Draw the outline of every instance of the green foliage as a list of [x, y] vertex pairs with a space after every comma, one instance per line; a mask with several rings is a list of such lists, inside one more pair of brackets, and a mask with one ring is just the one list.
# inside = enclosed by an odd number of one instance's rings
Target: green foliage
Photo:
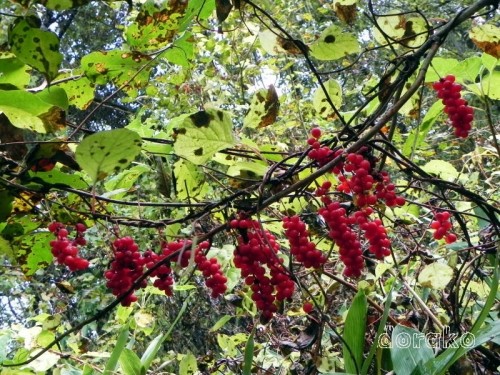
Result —
[[55, 34], [51, 32], [40, 30], [38, 23], [40, 21], [33, 17], [29, 18], [21, 19], [12, 29], [9, 36], [9, 41], [12, 47], [11, 51], [22, 61], [26, 64], [36, 69], [45, 75], [49, 82], [57, 76], [60, 65], [63, 59], [63, 55], [59, 51], [59, 40]]
[[76, 149], [76, 159], [94, 183], [107, 177], [108, 175], [119, 172], [128, 166], [140, 152], [141, 148], [141, 140], [137, 133], [126, 129], [116, 129], [91, 135], [83, 140]]
[[354, 298], [347, 314], [343, 334], [343, 353], [345, 369], [348, 373], [357, 373], [361, 370], [362, 364], [365, 337], [367, 308], [367, 304], [366, 297], [363, 291], [361, 289]]

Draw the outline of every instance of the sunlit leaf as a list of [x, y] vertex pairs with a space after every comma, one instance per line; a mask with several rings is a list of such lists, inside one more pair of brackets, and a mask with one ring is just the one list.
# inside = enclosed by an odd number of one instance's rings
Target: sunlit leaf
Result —
[[273, 85], [270, 85], [268, 89], [262, 89], [257, 91], [253, 96], [250, 108], [244, 119], [244, 126], [248, 127], [257, 128], [269, 126], [276, 121], [280, 104], [276, 90]]
[[140, 360], [136, 353], [131, 350], [127, 348], [124, 348], [120, 356], [119, 362], [124, 375], [142, 375], [142, 365]]
[[137, 133], [127, 129], [117, 129], [113, 130], [100, 132], [89, 136], [80, 143], [76, 150], [76, 160], [89, 175], [94, 182], [101, 180], [113, 173], [118, 173], [129, 165], [141, 151], [141, 140]]
[[67, 186], [76, 189], [84, 189], [88, 188], [88, 184], [85, 181], [80, 175], [76, 174], [71, 174], [65, 173], [57, 169], [53, 169], [52, 171], [46, 172], [29, 172], [31, 179], [36, 182], [40, 180], [45, 182], [51, 185]]
[[[313, 98], [313, 104], [315, 109], [319, 115], [324, 118], [328, 118], [335, 115], [335, 113], [329, 102], [327, 101], [327, 97], [325, 93], [321, 87], [318, 87], [315, 92]], [[331, 79], [324, 83], [329, 98], [335, 106], [338, 111], [341, 106], [343, 101], [342, 96], [342, 90], [340, 84], [336, 81]]]
[[186, 67], [189, 66], [189, 61], [193, 58], [194, 54], [194, 47], [192, 41], [192, 33], [186, 32], [173, 43], [171, 48], [169, 48], [162, 53], [160, 57], [164, 58], [171, 63]]
[[232, 131], [232, 123], [230, 115], [226, 112], [216, 109], [208, 109], [205, 111], [200, 111], [183, 118], [181, 123], [173, 127], [173, 130], [176, 135], [174, 146], [175, 153], [180, 156], [184, 157], [191, 162], [197, 165], [203, 164], [210, 160], [216, 152], [231, 146], [235, 143]]
[[21, 60], [26, 64], [31, 66], [44, 74], [50, 82], [57, 75], [60, 65], [63, 59], [62, 55], [59, 51], [59, 40], [55, 34], [49, 31], [44, 31], [24, 18], [13, 28], [10, 34], [11, 51]]
[[314, 42], [310, 47], [312, 56], [319, 60], [336, 60], [341, 58], [350, 54], [355, 54], [360, 52], [360, 48], [359, 43], [355, 35], [346, 32], [338, 26], [332, 25], [323, 31], [317, 41]]
[[92, 82], [98, 84], [108, 84], [110, 81], [119, 86], [123, 86], [123, 90], [127, 92], [132, 96], [136, 95], [136, 90], [143, 87], [149, 82], [149, 77], [151, 68], [148, 64], [152, 58], [148, 55], [133, 51], [113, 50], [104, 52], [93, 52], [83, 57], [81, 61], [81, 66], [87, 78]]
[[30, 80], [30, 76], [29, 71], [31, 68], [19, 59], [13, 54], [9, 53], [0, 53], [0, 84], [9, 84], [14, 86], [18, 88], [24, 88], [28, 84]]
[[177, 198], [182, 200], [188, 198], [203, 199], [207, 189], [205, 185], [205, 176], [197, 165], [182, 159], [175, 163], [173, 172], [176, 180], [176, 186]]
[[485, 52], [497, 58], [500, 58], [500, 28], [492, 23], [488, 23], [482, 25], [476, 26], [470, 29], [469, 36], [472, 40], [476, 46]]
[[[94, 86], [88, 78], [82, 75], [80, 76], [76, 76], [69, 73], [63, 73], [57, 77], [57, 81], [62, 80], [62, 82], [57, 84], [57, 87], [64, 89], [67, 94], [67, 99], [70, 105], [72, 105], [80, 109], [86, 109], [91, 102], [94, 98]], [[74, 77], [74, 79], [70, 78]]]
[[428, 173], [439, 177], [443, 179], [448, 181], [452, 181], [456, 180], [459, 176], [459, 174], [455, 167], [449, 162], [442, 160], [431, 160], [421, 168]]
[[432, 61], [432, 68], [427, 70], [425, 78], [425, 82], [435, 82], [450, 73], [451, 70], [459, 63], [457, 59], [439, 57], [435, 57]]
[[142, 4], [139, 12], [134, 22], [129, 25], [125, 32], [125, 36], [127, 43], [133, 51], [147, 52], [153, 50], [158, 50], [171, 42], [176, 34], [179, 27], [179, 21], [182, 17], [188, 3], [187, 1], [177, 0], [173, 0], [159, 3], [152, 0], [148, 0]]
[[179, 375], [194, 375], [197, 371], [198, 369], [196, 357], [191, 353], [187, 353], [189, 354], [183, 356], [179, 364]]
[[453, 277], [453, 269], [449, 266], [442, 263], [435, 262], [426, 266], [419, 274], [418, 279], [419, 283], [424, 287], [433, 289], [440, 290], [444, 289]]

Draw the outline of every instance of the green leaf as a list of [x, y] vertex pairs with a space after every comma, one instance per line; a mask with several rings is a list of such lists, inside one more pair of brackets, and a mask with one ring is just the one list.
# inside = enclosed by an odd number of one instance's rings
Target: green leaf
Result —
[[129, 333], [129, 329], [128, 325], [124, 325], [120, 331], [115, 345], [110, 357], [107, 362], [102, 375], [111, 375], [115, 373], [115, 369], [127, 342]]
[[477, 77], [480, 73], [482, 65], [481, 57], [477, 56], [473, 56], [459, 62], [456, 66], [449, 70], [448, 74], [455, 75], [456, 81], [462, 83], [471, 82], [475, 82]]
[[459, 173], [452, 164], [446, 161], [440, 160], [431, 160], [423, 166], [421, 168], [426, 172], [432, 175], [438, 176], [444, 180], [449, 181], [455, 181], [459, 177]]
[[185, 11], [188, 2], [182, 1], [172, 1], [159, 3], [152, 0], [148, 0], [142, 4], [139, 12], [134, 22], [129, 25], [125, 31], [125, 38], [131, 50], [143, 52], [158, 50], [169, 44], [174, 38], [179, 27], [179, 21], [182, 17]]
[[430, 347], [424, 334], [407, 326], [397, 325], [393, 330], [391, 337], [392, 346], [391, 349], [391, 356], [395, 373], [399, 375], [415, 375], [414, 370], [420, 367], [428, 361], [434, 358], [434, 354], [432, 348]]
[[150, 343], [144, 352], [140, 360], [142, 364], [142, 366], [145, 370], [147, 373], [147, 371], [151, 365], [152, 362], [155, 358], [158, 351], [163, 340], [163, 334], [159, 334], [161, 335], [156, 336]]
[[443, 263], [435, 262], [426, 266], [419, 274], [418, 279], [419, 283], [424, 287], [433, 289], [440, 290], [444, 289], [453, 277], [453, 269], [449, 266]]
[[10, 53], [0, 53], [0, 84], [9, 84], [21, 89], [28, 85], [30, 80], [30, 75], [28, 71], [32, 69], [14, 55]]
[[500, 100], [500, 71], [493, 71], [484, 77], [481, 82], [482, 91], [483, 91], [485, 95], [494, 100]]
[[229, 167], [226, 173], [230, 176], [234, 177], [238, 177], [250, 179], [256, 179], [262, 177], [266, 174], [268, 170], [268, 166], [264, 164], [256, 162], [239, 161]]
[[361, 374], [364, 375], [368, 374], [372, 360], [376, 352], [384, 348], [383, 341], [387, 336], [387, 333], [385, 332], [386, 324], [391, 308], [393, 290], [392, 288], [386, 295], [386, 300], [384, 306], [384, 311], [382, 317], [379, 322], [374, 342], [371, 346], [367, 357], [364, 362], [361, 370]]
[[107, 84], [111, 81], [116, 85], [122, 87], [123, 90], [133, 97], [137, 94], [137, 90], [146, 86], [149, 82], [150, 73], [152, 66], [144, 67], [151, 61], [151, 56], [137, 52], [133, 52], [120, 50], [114, 50], [103, 52], [93, 52], [83, 57], [81, 61], [81, 66], [86, 76], [91, 82], [101, 85]]
[[441, 101], [436, 101], [429, 109], [423, 119], [421, 124], [410, 133], [405, 142], [403, 146], [402, 151], [403, 155], [409, 156], [419, 148], [423, 143], [429, 131], [432, 127], [442, 112], [444, 106]]
[[46, 76], [48, 81], [50, 81], [57, 76], [60, 65], [63, 59], [63, 55], [59, 51], [59, 40], [55, 34], [51, 32], [41, 30], [36, 27], [32, 27], [31, 23], [24, 18], [11, 30], [10, 37], [11, 51], [21, 60], [41, 72]]
[[179, 21], [178, 25], [179, 32], [183, 32], [191, 23], [192, 19], [196, 17], [198, 20], [202, 20], [206, 19], [211, 16], [212, 13], [215, 8], [215, 0], [190, 0], [185, 10], [184, 15]]
[[193, 37], [191, 33], [186, 32], [173, 43], [172, 47], [167, 49], [166, 51], [161, 54], [161, 58], [165, 59], [171, 63], [185, 67], [189, 67], [189, 61], [193, 58], [194, 54], [194, 47], [192, 41]]
[[210, 332], [215, 332], [221, 328], [234, 317], [229, 315], [225, 315], [222, 317], [210, 328]]
[[[327, 118], [334, 115], [334, 111], [331, 106], [328, 102], [325, 93], [321, 87], [318, 87], [315, 92], [313, 98], [313, 104], [316, 112], [324, 118]], [[328, 95], [335, 106], [338, 110], [341, 106], [343, 101], [342, 94], [342, 90], [340, 85], [336, 80], [330, 79], [324, 83]]]
[[442, 77], [446, 76], [458, 63], [457, 59], [437, 57], [432, 59], [432, 68], [428, 69], [426, 73], [425, 80], [426, 83], [439, 81], [438, 80]]
[[[121, 190], [128, 191], [135, 183], [140, 176], [146, 172], [150, 171], [150, 169], [147, 165], [140, 164], [124, 170], [117, 175], [112, 177], [104, 183], [105, 190], [109, 192], [117, 190]], [[116, 194], [113, 195], [115, 199], [120, 199], [127, 193], [126, 192], [122, 193]]]
[[464, 355], [469, 351], [488, 342], [500, 337], [500, 320], [496, 320], [489, 324], [485, 325], [474, 334], [470, 332], [465, 333], [455, 342], [450, 344], [447, 349], [434, 359], [429, 361], [426, 367], [428, 368], [432, 368], [433, 373], [440, 374], [445, 373], [446, 369], [450, 366], [459, 358]]
[[[79, 71], [74, 71], [71, 73], [64, 73], [58, 76], [58, 80], [64, 80], [55, 86], [64, 89], [67, 94], [69, 105], [72, 105], [80, 109], [86, 109], [91, 102], [94, 98], [94, 86], [88, 78], [84, 76], [78, 76], [74, 75]], [[72, 77], [76, 79], [68, 79]]]
[[136, 353], [131, 350], [127, 348], [124, 348], [120, 356], [119, 362], [122, 370], [125, 375], [140, 375], [145, 373], [140, 360]]
[[253, 359], [254, 353], [254, 329], [248, 338], [245, 348], [244, 354], [243, 375], [250, 375], [252, 374], [251, 370], [252, 370]]
[[54, 185], [62, 185], [70, 187], [75, 189], [79, 189], [84, 190], [88, 188], [88, 183], [78, 174], [68, 174], [61, 171], [57, 169], [53, 169], [52, 171], [46, 172], [34, 172], [30, 171], [29, 174], [30, 177], [33, 182], [38, 182], [41, 180], [49, 184]]
[[64, 89], [57, 87], [49, 87], [35, 94], [39, 98], [44, 102], [60, 108], [66, 110], [68, 109], [69, 104], [67, 95]]
[[205, 176], [198, 166], [186, 160], [180, 159], [174, 165], [174, 174], [176, 177], [176, 184], [177, 198], [181, 200], [187, 199], [188, 197], [193, 198], [202, 199], [207, 191], [205, 183]]
[[357, 39], [355, 35], [350, 33], [346, 33], [343, 29], [336, 25], [332, 25], [323, 31], [317, 41], [314, 42], [310, 47], [310, 52], [312, 56], [319, 60], [336, 60], [341, 58], [350, 54], [355, 54], [360, 52], [360, 47]]
[[5, 237], [0, 236], [0, 256], [4, 256], [8, 259], [12, 261], [14, 261], [14, 252], [9, 241], [4, 238]]
[[103, 179], [110, 174], [117, 173], [127, 167], [141, 151], [141, 140], [138, 134], [128, 129], [114, 129], [116, 130], [105, 131], [94, 134], [87, 137], [80, 143], [76, 149], [76, 160], [89, 175], [94, 183]]
[[[375, 39], [379, 44], [384, 45], [390, 44], [394, 47], [403, 46], [405, 47], [416, 48], [422, 45], [427, 40], [427, 21], [422, 17], [408, 17], [394, 10], [395, 14], [391, 15], [389, 13], [377, 18], [377, 26], [373, 26], [373, 32]], [[400, 43], [394, 43], [398, 41]]]
[[496, 58], [500, 58], [500, 50], [498, 47], [500, 43], [500, 27], [494, 24], [490, 23], [480, 25], [476, 26], [470, 29], [469, 36], [477, 47]]
[[42, 100], [39, 96], [23, 90], [12, 90], [6, 91], [0, 90], [0, 111], [4, 113], [15, 127], [31, 130], [40, 133], [46, 133], [43, 120], [41, 118], [44, 114], [48, 114], [53, 106], [50, 104]]
[[244, 127], [259, 128], [271, 125], [276, 121], [280, 105], [279, 99], [276, 90], [273, 85], [270, 85], [268, 89], [262, 89], [257, 91], [253, 96], [249, 110], [245, 116], [243, 124]]
[[32, 275], [41, 268], [44, 268], [51, 264], [53, 260], [53, 256], [50, 250], [50, 241], [54, 239], [54, 235], [52, 233], [43, 232], [25, 236], [23, 238], [21, 247], [27, 250], [27, 257], [25, 262], [22, 266], [23, 270], [28, 276]]
[[174, 145], [175, 154], [185, 158], [196, 165], [204, 164], [210, 160], [216, 152], [234, 145], [235, 142], [232, 131], [232, 123], [230, 115], [224, 111], [216, 109], [208, 109], [205, 111], [200, 111], [185, 117], [181, 123], [173, 129], [176, 134], [176, 139]]
[[183, 357], [179, 364], [179, 375], [192, 375], [196, 373], [198, 369], [196, 357], [191, 353], [186, 354], [188, 355], [183, 356]]
[[348, 311], [345, 323], [343, 335], [343, 354], [345, 369], [348, 373], [358, 373], [362, 367], [363, 357], [364, 341], [366, 326], [367, 302], [364, 292], [361, 289], [354, 298], [351, 306]]

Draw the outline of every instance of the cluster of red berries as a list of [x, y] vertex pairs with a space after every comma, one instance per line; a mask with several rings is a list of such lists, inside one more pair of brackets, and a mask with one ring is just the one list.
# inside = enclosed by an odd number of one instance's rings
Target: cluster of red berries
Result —
[[[205, 280], [205, 285], [212, 290], [211, 295], [214, 298], [224, 294], [227, 289], [227, 278], [223, 275], [220, 264], [216, 258], [212, 258], [208, 259], [204, 253], [210, 248], [210, 243], [207, 241], [203, 241], [194, 249], [194, 262], [197, 266], [199, 271], [201, 271]], [[188, 239], [187, 241], [173, 242], [168, 244], [167, 246], [172, 253], [184, 247], [186, 250], [181, 253], [179, 265], [184, 268], [188, 266], [192, 255], [192, 243]]]
[[[107, 280], [106, 286], [111, 289], [114, 296], [119, 296], [127, 292], [132, 286], [143, 274], [143, 268], [145, 260], [139, 251], [138, 247], [134, 240], [130, 237], [117, 238], [113, 243], [114, 259], [111, 263], [111, 268], [103, 274]], [[137, 301], [137, 297], [131, 290], [120, 303], [124, 306], [130, 306], [133, 302]], [[147, 286], [147, 281], [145, 279], [136, 289]]]
[[277, 254], [280, 248], [274, 236], [269, 232], [262, 229], [259, 222], [243, 217], [230, 221], [230, 227], [239, 231], [239, 235], [237, 238], [237, 246], [234, 253], [233, 261], [236, 267], [240, 269], [241, 275], [245, 279], [245, 283], [250, 286], [252, 293], [251, 297], [255, 304], [257, 309], [261, 311], [261, 320], [266, 321], [272, 318], [277, 309], [276, 301], [281, 301], [292, 297], [294, 291], [295, 285], [287, 273], [283, 265], [283, 259], [279, 258]]
[[[178, 257], [165, 262], [153, 271], [150, 276], [155, 278], [152, 285], [161, 290], [169, 297], [173, 294], [174, 275], [171, 267], [178, 260], [179, 267], [184, 268], [188, 266], [191, 258], [192, 244], [191, 240], [180, 240], [162, 244], [161, 254], [157, 254], [150, 250], [140, 253], [137, 245], [131, 237], [124, 237], [114, 241], [113, 245], [115, 257], [111, 264], [111, 269], [105, 272], [105, 276], [108, 280], [107, 285], [117, 297], [131, 288], [134, 283], [143, 275], [144, 265], [148, 269], [152, 268], [159, 262], [175, 253], [180, 252]], [[222, 273], [221, 268], [216, 258], [208, 259], [204, 253], [210, 246], [209, 241], [202, 241], [195, 249], [194, 261], [203, 275], [206, 286], [212, 290], [212, 297], [218, 297], [227, 290], [227, 279]], [[129, 306], [138, 299], [132, 291], [120, 303], [125, 306]], [[148, 284], [145, 279], [136, 289], [143, 288]]]
[[455, 76], [451, 75], [446, 76], [433, 84], [433, 89], [437, 91], [437, 97], [440, 98], [445, 106], [444, 111], [448, 116], [454, 128], [454, 132], [457, 137], [466, 138], [471, 130], [474, 113], [473, 107], [468, 106], [467, 101], [462, 98], [461, 95], [462, 86], [455, 82]]
[[[336, 157], [342, 154], [343, 151], [341, 149], [334, 151], [328, 146], [321, 146], [319, 139], [322, 134], [319, 128], [316, 127], [311, 130], [311, 137], [306, 142], [311, 146], [312, 150], [309, 151], [308, 156], [310, 159], [314, 160], [321, 166], [325, 165]], [[335, 173], [339, 171], [342, 167], [342, 161], [337, 166], [333, 168], [332, 172]]]
[[317, 250], [314, 242], [309, 241], [307, 228], [305, 223], [301, 220], [299, 216], [295, 215], [291, 217], [283, 217], [283, 228], [285, 229], [285, 233], [290, 245], [290, 252], [298, 262], [302, 264], [307, 268], [319, 268], [326, 262], [326, 258], [321, 251]]
[[433, 234], [434, 239], [439, 240], [444, 238], [446, 243], [451, 244], [457, 240], [457, 236], [453, 233], [449, 232], [452, 227], [450, 220], [450, 213], [446, 211], [435, 213], [434, 220], [431, 222], [430, 227], [435, 230]]
[[[390, 177], [388, 173], [383, 171], [377, 173], [373, 169], [374, 163], [378, 160], [370, 154], [370, 147], [364, 146], [358, 152], [347, 154], [345, 161], [339, 162], [336, 166], [332, 168], [331, 172], [338, 176], [340, 183], [337, 187], [337, 191], [353, 195], [353, 200], [357, 207], [374, 206], [378, 200], [383, 200], [388, 207], [402, 206], [406, 203], [404, 198], [396, 195], [395, 189], [395, 185], [391, 183]], [[321, 166], [343, 153], [342, 148], [334, 151], [327, 146], [321, 146], [319, 142], [321, 135], [321, 131], [318, 127], [311, 130], [311, 136], [307, 142], [312, 148], [308, 154], [309, 158], [316, 161]], [[320, 196], [326, 193], [320, 189], [315, 193]]]
[[[173, 273], [170, 266], [170, 262], [167, 264], [163, 264], [154, 270], [149, 276], [157, 278], [153, 282], [153, 286], [164, 292], [168, 296], [172, 296], [173, 292], [172, 287], [174, 283]], [[157, 254], [150, 250], [146, 250], [144, 253], [145, 265], [148, 269], [152, 268], [156, 264], [161, 261], [166, 257], [171, 254], [171, 249], [170, 251], [169, 246], [164, 246], [161, 254]]]
[[324, 219], [329, 229], [328, 236], [336, 243], [339, 248], [340, 260], [344, 263], [345, 267], [343, 274], [347, 277], [359, 277], [364, 266], [364, 261], [362, 255], [362, 248], [356, 232], [351, 227], [351, 221], [347, 214], [346, 209], [338, 202], [333, 202], [327, 197], [323, 195], [322, 199], [326, 206], [321, 208], [317, 211]]
[[84, 237], [84, 233], [87, 229], [85, 225], [81, 223], [75, 224], [76, 235], [74, 239], [70, 241], [68, 238], [69, 233], [66, 227], [60, 222], [53, 222], [48, 225], [48, 230], [56, 235], [57, 239], [50, 242], [51, 252], [59, 264], [64, 264], [72, 271], [82, 270], [87, 269], [89, 265], [89, 261], [78, 256], [79, 251], [78, 246], [82, 246], [86, 244], [86, 241]]

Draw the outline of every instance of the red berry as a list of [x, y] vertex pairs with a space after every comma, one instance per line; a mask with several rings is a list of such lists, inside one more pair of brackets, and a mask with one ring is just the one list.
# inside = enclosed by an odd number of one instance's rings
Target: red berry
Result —
[[303, 305], [303, 310], [306, 314], [310, 314], [313, 310], [314, 309], [314, 305], [310, 302], [305, 302]]
[[316, 127], [311, 130], [311, 136], [317, 139], [319, 139], [320, 138], [322, 133], [320, 129], [321, 128]]

